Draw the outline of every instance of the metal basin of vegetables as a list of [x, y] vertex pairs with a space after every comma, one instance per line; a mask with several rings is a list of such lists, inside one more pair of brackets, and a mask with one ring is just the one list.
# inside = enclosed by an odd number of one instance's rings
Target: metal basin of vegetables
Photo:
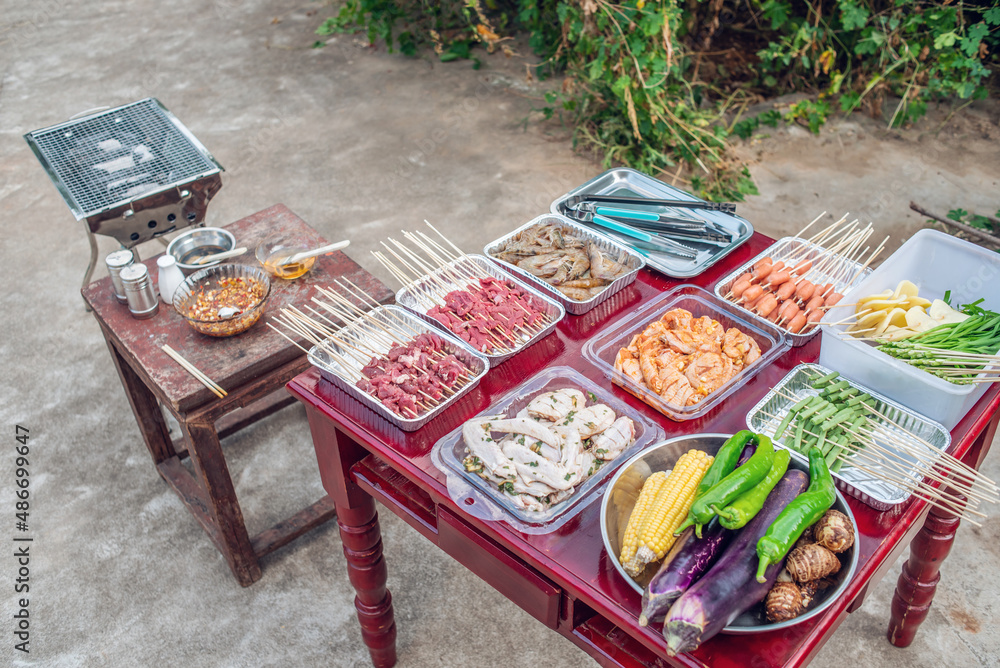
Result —
[[[601, 528], [604, 545], [610, 559], [618, 572], [638, 594], [642, 594], [644, 586], [627, 574], [618, 559], [622, 537], [637, 494], [633, 489], [638, 476], [645, 478], [652, 471], [671, 470], [679, 457], [691, 449], [701, 450], [713, 456], [731, 435], [712, 433], [677, 437], [647, 448], [622, 465], [609, 484], [603, 498], [601, 512]], [[722, 631], [735, 634], [761, 632], [785, 628], [819, 615], [843, 593], [854, 574], [859, 558], [856, 544], [841, 555], [842, 568], [833, 578], [836, 584], [817, 595], [815, 605], [796, 618], [778, 623], [768, 622], [765, 616], [763, 604], [756, 605], [741, 615]], [[839, 489], [834, 508], [844, 513], [856, 527], [855, 518]], [[808, 466], [793, 458], [788, 466], [808, 472]], [[644, 575], [651, 577], [655, 570], [651, 566]]]

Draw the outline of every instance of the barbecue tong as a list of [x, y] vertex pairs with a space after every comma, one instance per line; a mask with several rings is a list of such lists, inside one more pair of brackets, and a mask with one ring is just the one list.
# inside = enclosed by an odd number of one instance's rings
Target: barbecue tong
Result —
[[676, 208], [695, 209], [714, 211], [718, 211], [729, 214], [735, 214], [736, 208], [734, 203], [722, 203], [708, 202], [701, 200], [677, 200], [611, 195], [585, 194], [573, 196], [566, 199], [563, 205], [569, 208], [575, 208], [584, 202], [593, 202], [611, 204], [627, 204], [664, 206]]
[[571, 210], [566, 211], [565, 215], [571, 219], [587, 225], [597, 225], [613, 232], [615, 236], [645, 255], [645, 251], [650, 251], [670, 254], [687, 259], [693, 259], [697, 257], [698, 251], [654, 232], [650, 233], [587, 210]]

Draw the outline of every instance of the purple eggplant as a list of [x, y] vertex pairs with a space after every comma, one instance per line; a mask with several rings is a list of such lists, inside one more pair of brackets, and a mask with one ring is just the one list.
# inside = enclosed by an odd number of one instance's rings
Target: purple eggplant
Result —
[[722, 552], [736, 533], [723, 528], [716, 517], [703, 528], [701, 539], [694, 535], [694, 527], [690, 527], [677, 539], [658, 572], [643, 592], [643, 609], [639, 619], [640, 626], [646, 626], [649, 622], [661, 620], [671, 605], [707, 571]]
[[[643, 593], [643, 610], [639, 618], [640, 626], [646, 626], [651, 621], [659, 621], [673, 603], [709, 569], [736, 533], [724, 529], [715, 517], [702, 531], [702, 538], [697, 538], [691, 526], [678, 537], [660, 568]], [[757, 445], [756, 440], [750, 440], [743, 449], [736, 466], [742, 466], [755, 452]]]
[[750, 440], [745, 446], [738, 460], [736, 467], [737, 468], [744, 465], [752, 456], [755, 452], [757, 447], [757, 440]]
[[735, 537], [711, 569], [679, 598], [672, 604], [664, 623], [663, 634], [668, 646], [666, 651], [672, 656], [682, 652], [691, 651], [716, 634], [745, 611], [765, 598], [784, 565], [784, 559], [768, 566], [764, 584], [756, 581], [757, 561], [756, 544], [783, 509], [808, 486], [808, 474], [795, 468], [785, 474], [768, 496], [762, 509]]

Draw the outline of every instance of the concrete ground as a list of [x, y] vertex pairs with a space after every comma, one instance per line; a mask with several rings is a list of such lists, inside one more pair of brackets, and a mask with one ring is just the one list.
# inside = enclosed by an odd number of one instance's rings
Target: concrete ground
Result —
[[[15, 652], [12, 633], [14, 559], [2, 551], [2, 661], [21, 666], [367, 666], [337, 532], [330, 524], [266, 558], [263, 580], [241, 590], [204, 534], [152, 467], [95, 321], [84, 311], [78, 288], [88, 256], [86, 239], [20, 136], [87, 109], [156, 96], [227, 166], [225, 186], [209, 207], [208, 223], [223, 224], [283, 201], [330, 239], [351, 238], [350, 255], [396, 288], [369, 254], [379, 240], [428, 218], [470, 251], [548, 209], [549, 201], [602, 170], [571, 151], [564, 128], [523, 123], [538, 104], [539, 90], [524, 82], [522, 63], [491, 57], [483, 70], [386, 55], [344, 35], [312, 50], [313, 29], [334, 10], [325, 4], [288, 0], [42, 2], [0, 1], [0, 265], [3, 277], [0, 328], [0, 420], [7, 435], [0, 467], [0, 508], [6, 509], [0, 540], [13, 539], [14, 424], [31, 429], [31, 654]], [[791, 233], [822, 210], [853, 212], [873, 220], [899, 243], [923, 224], [906, 209], [911, 197], [940, 212], [956, 206], [988, 213], [996, 211], [1000, 160], [996, 107], [963, 111], [937, 135], [933, 122], [901, 134], [859, 117], [833, 123], [817, 139], [787, 128], [744, 145], [762, 193], [739, 208], [760, 230], [775, 236]], [[479, 666], [594, 666], [582, 651], [527, 616], [387, 512], [381, 515], [397, 620], [400, 667]], [[815, 666], [1000, 666], [998, 518], [992, 517], [979, 529], [964, 525], [942, 575], [942, 588], [915, 643], [905, 651], [890, 647], [883, 637], [898, 564], [816, 658]], [[228, 463], [252, 534], [322, 495], [303, 411], [296, 405], [227, 440]], [[986, 468], [995, 480], [1000, 470], [994, 455]], [[113, 240], [101, 239], [102, 256], [114, 248]]]

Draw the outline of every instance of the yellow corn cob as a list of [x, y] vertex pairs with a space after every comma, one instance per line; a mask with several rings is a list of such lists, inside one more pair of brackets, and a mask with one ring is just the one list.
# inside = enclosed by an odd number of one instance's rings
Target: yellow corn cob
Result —
[[[656, 489], [654, 498], [641, 506], [646, 490], [645, 485], [636, 506], [637, 510], [641, 508], [644, 514], [636, 519], [635, 537], [631, 542], [627, 529], [621, 562], [628, 573], [637, 578], [649, 563], [663, 559], [675, 540], [673, 533], [688, 513], [699, 483], [713, 461], [712, 457], [698, 450], [691, 450], [679, 458], [670, 474]], [[633, 518], [628, 521], [631, 528]]]
[[654, 473], [647, 478], [642, 487], [628, 521], [624, 536], [620, 558], [620, 563], [624, 564], [628, 563], [634, 558], [638, 545], [638, 536], [642, 523], [649, 514], [652, 504], [668, 478], [668, 474], [662, 471]]

